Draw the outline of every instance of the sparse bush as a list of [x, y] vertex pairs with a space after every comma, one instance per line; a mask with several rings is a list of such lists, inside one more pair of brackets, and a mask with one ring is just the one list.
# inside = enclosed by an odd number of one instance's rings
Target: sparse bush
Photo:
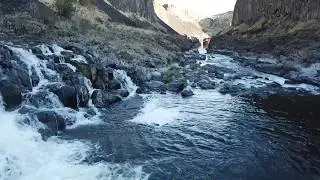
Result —
[[55, 4], [58, 14], [60, 15], [68, 18], [71, 17], [74, 12], [76, 8], [75, 9], [75, 4], [76, 0], [56, 0]]

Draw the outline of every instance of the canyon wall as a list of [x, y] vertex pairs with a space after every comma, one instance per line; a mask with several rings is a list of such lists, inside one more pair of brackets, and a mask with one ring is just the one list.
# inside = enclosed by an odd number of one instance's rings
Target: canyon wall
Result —
[[244, 23], [248, 24], [252, 24], [257, 21], [261, 18], [264, 17], [268, 19], [279, 19], [279, 18], [288, 20], [297, 21], [304, 21], [317, 19], [318, 21], [320, 18], [320, 0], [237, 0], [234, 12], [233, 21], [233, 25], [238, 25]]
[[268, 54], [278, 58], [286, 59], [292, 61], [300, 60], [300, 63], [310, 63], [319, 62], [320, 58], [320, 53], [319, 49], [320, 45], [320, 0], [237, 0], [234, 11], [232, 23], [232, 27], [222, 33], [218, 34], [210, 44], [210, 49], [212, 50], [216, 49], [234, 51], [244, 54], [254, 53], [255, 55]]
[[108, 0], [108, 2], [114, 6], [117, 9], [123, 12], [128, 13], [132, 13], [146, 19], [154, 22], [156, 19], [156, 15], [154, 11], [153, 2], [152, 0]]

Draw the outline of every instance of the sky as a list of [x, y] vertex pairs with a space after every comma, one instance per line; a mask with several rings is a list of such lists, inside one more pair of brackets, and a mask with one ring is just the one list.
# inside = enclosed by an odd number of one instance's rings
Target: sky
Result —
[[177, 7], [190, 10], [191, 11], [193, 11], [204, 16], [209, 16], [217, 14], [222, 13], [233, 10], [236, 2], [236, 0], [164, 0], [168, 2], [168, 4], [175, 4]]

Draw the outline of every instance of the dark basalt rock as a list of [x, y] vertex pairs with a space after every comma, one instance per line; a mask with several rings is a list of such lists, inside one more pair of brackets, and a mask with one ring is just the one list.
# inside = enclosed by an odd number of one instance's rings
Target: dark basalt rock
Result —
[[181, 96], [184, 98], [189, 97], [194, 95], [193, 91], [190, 89], [185, 89], [181, 92]]
[[183, 91], [183, 89], [187, 87], [188, 84], [186, 79], [182, 78], [181, 79], [177, 79], [172, 81], [167, 84], [167, 90], [170, 91], [178, 93], [182, 91]]
[[47, 125], [47, 127], [51, 130], [56, 132], [65, 130], [66, 127], [65, 120], [62, 116], [53, 111], [40, 111], [42, 112], [37, 112], [36, 115], [37, 119], [41, 122]]
[[123, 89], [119, 89], [119, 90], [114, 91], [114, 93], [118, 94], [122, 97], [128, 97], [130, 94], [128, 90]]
[[164, 92], [167, 90], [165, 84], [163, 82], [159, 81], [150, 81], [146, 83], [145, 88], [149, 90], [150, 91], [163, 93]]
[[156, 72], [151, 73], [151, 80], [158, 81], [163, 81], [163, 78], [161, 73], [156, 71]]
[[237, 95], [237, 94], [242, 92], [247, 89], [243, 86], [245, 85], [240, 84], [236, 84], [224, 83], [222, 87], [219, 90], [220, 93], [223, 94]]
[[[109, 88], [109, 81], [115, 80], [114, 79], [113, 74], [113, 70], [109, 68], [106, 68], [102, 65], [96, 64], [90, 67], [90, 74], [87, 76], [89, 76], [92, 83], [93, 87], [97, 89], [101, 89], [104, 90]], [[111, 85], [115, 85], [114, 88], [118, 85], [113, 84]], [[120, 86], [119, 90], [121, 88], [121, 84]], [[85, 74], [84, 72], [81, 73]]]
[[33, 106], [37, 108], [52, 108], [56, 107], [56, 105], [53, 99], [51, 99], [50, 94], [51, 92], [44, 91], [40, 91], [35, 94], [30, 94], [25, 97], [27, 106], [28, 105]]
[[216, 87], [216, 86], [215, 82], [205, 79], [200, 80], [197, 84], [201, 89], [215, 89]]
[[31, 82], [33, 87], [37, 86], [40, 81], [40, 79], [36, 72], [36, 71], [33, 67], [32, 69], [32, 73], [30, 79], [31, 77]]
[[121, 99], [119, 95], [115, 93], [103, 91], [101, 90], [95, 90], [92, 95], [92, 101], [95, 106], [99, 108], [106, 108], [113, 104], [114, 104], [121, 101]]
[[22, 102], [22, 93], [20, 88], [16, 85], [7, 80], [1, 80], [0, 83], [0, 89], [1, 95], [5, 105], [5, 109], [9, 111], [12, 110], [16, 109]]
[[109, 89], [114, 90], [121, 89], [121, 85], [120, 82], [114, 79], [114, 80], [108, 82], [108, 87]]
[[69, 107], [75, 109], [79, 108], [78, 107], [77, 91], [75, 87], [69, 86], [62, 86], [55, 92], [53, 93], [57, 94], [58, 97], [65, 107]]

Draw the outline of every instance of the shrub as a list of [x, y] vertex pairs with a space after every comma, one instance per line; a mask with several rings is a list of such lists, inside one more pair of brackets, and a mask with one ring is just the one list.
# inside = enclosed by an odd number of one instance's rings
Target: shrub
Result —
[[76, 1], [77, 0], [56, 0], [55, 4], [58, 14], [60, 15], [68, 18], [71, 17], [75, 10], [75, 5], [74, 5]]

